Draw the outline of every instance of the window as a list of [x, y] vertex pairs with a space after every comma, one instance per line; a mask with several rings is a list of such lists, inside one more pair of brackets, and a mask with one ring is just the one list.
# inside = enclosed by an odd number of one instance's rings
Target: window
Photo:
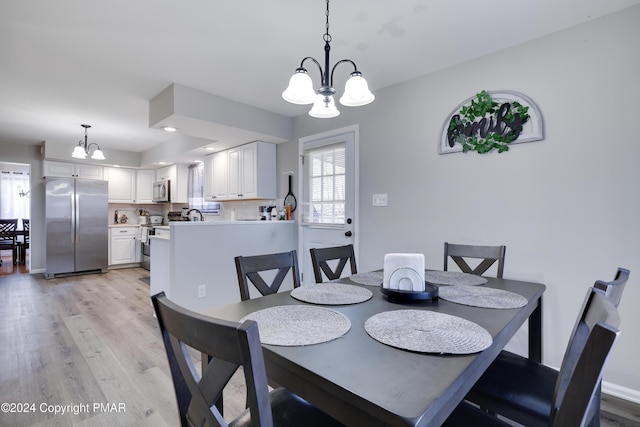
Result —
[[30, 190], [29, 173], [25, 172], [7, 171], [3, 170], [0, 175], [0, 218], [30, 218]]
[[220, 202], [209, 202], [204, 200], [204, 163], [199, 163], [189, 166], [188, 185], [188, 199], [189, 207], [197, 209], [203, 213], [218, 214], [220, 207]]
[[323, 147], [319, 149], [309, 151], [305, 157], [305, 171], [308, 175], [309, 188], [307, 192], [309, 200], [305, 204], [304, 222], [313, 224], [344, 225], [345, 221], [345, 147], [344, 143]]

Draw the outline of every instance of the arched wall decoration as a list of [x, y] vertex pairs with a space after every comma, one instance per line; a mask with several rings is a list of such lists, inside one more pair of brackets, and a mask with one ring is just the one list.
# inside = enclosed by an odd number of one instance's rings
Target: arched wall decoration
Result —
[[439, 154], [459, 152], [475, 151], [479, 153], [486, 153], [496, 150], [500, 153], [508, 151], [511, 144], [536, 141], [544, 139], [542, 115], [537, 105], [527, 96], [519, 92], [506, 90], [496, 91], [483, 91], [475, 96], [467, 99], [457, 106], [449, 115], [445, 121], [443, 126], [439, 148]]

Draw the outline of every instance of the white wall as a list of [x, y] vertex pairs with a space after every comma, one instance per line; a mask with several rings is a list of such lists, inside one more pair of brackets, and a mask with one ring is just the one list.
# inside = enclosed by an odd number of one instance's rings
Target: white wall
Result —
[[[640, 318], [635, 302], [640, 300], [640, 183], [638, 123], [640, 88], [637, 77], [640, 66], [640, 5], [578, 27], [376, 92], [376, 101], [368, 106], [352, 109], [342, 106], [340, 118], [322, 121], [302, 115], [294, 121], [294, 141], [278, 148], [279, 170], [296, 170], [297, 138], [356, 123], [360, 124], [360, 270], [381, 268], [384, 253], [400, 251], [425, 253], [428, 268], [442, 268], [443, 241], [507, 245], [505, 277], [545, 283], [544, 320], [544, 363], [559, 367], [568, 337], [588, 287], [597, 279], [611, 280], [618, 266], [629, 268], [632, 276], [621, 302], [622, 334], [605, 373], [605, 391], [640, 402], [640, 371], [637, 366], [640, 348], [634, 329]], [[483, 90], [516, 90], [530, 96], [540, 107], [546, 124], [544, 141], [514, 145], [507, 154], [454, 153], [440, 156], [437, 149], [442, 126], [448, 114], [463, 100]], [[385, 208], [370, 206], [373, 193], [388, 193], [389, 206]], [[526, 341], [519, 335], [511, 347], [523, 352]]]

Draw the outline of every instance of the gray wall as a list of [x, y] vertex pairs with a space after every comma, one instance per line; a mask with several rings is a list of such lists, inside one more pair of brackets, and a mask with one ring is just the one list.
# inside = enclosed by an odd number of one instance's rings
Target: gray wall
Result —
[[[640, 218], [638, 118], [640, 91], [637, 75], [640, 65], [640, 7], [634, 7], [581, 26], [376, 92], [376, 102], [361, 108], [341, 107], [341, 117], [329, 120], [310, 119], [303, 108], [294, 123], [294, 141], [279, 147], [280, 171], [296, 169], [298, 138], [357, 123], [360, 127], [360, 270], [381, 268], [385, 252], [424, 252], [429, 268], [442, 268], [443, 241], [507, 245], [505, 277], [545, 283], [544, 320], [544, 362], [557, 368], [587, 288], [597, 279], [612, 279], [618, 265], [633, 271], [621, 305], [622, 334], [605, 373], [605, 390], [640, 402], [640, 370], [636, 369], [640, 348], [634, 329], [640, 318], [635, 302], [640, 300]], [[439, 155], [437, 147], [444, 119], [462, 101], [482, 90], [516, 90], [529, 96], [538, 104], [544, 116], [546, 137], [543, 141], [514, 145], [508, 153]], [[373, 193], [388, 193], [389, 207], [371, 207]], [[509, 346], [522, 353], [527, 346], [523, 330]]]

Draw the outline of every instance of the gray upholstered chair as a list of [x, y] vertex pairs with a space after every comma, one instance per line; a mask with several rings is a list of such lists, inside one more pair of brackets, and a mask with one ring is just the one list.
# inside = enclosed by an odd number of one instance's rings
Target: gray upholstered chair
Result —
[[[323, 283], [323, 274], [330, 280], [335, 280], [341, 277], [347, 262], [349, 262], [351, 274], [357, 274], [357, 269], [353, 244], [341, 246], [322, 248], [311, 248], [310, 252], [314, 273], [315, 283]], [[332, 268], [329, 264], [330, 261], [335, 261], [335, 266]]]
[[[291, 427], [296, 426], [343, 426], [341, 424], [298, 396], [283, 388], [278, 388], [269, 393], [263, 355], [257, 322], [247, 320], [243, 324], [213, 318], [187, 310], [167, 299], [163, 292], [151, 297], [164, 343], [175, 390], [181, 426], [222, 426], [226, 427], [275, 426]], [[247, 390], [247, 409], [234, 420], [228, 422], [223, 419], [222, 402], [223, 389], [240, 366], [242, 366]], [[188, 346], [209, 356], [209, 361], [201, 375], [196, 371]]]
[[[448, 261], [449, 257], [454, 261], [463, 272], [478, 275], [483, 275], [496, 261], [498, 262], [496, 278], [503, 278], [504, 263], [506, 248], [504, 245], [498, 246], [485, 246], [473, 245], [453, 244], [446, 242], [444, 244], [444, 271], [448, 271]], [[473, 268], [467, 262], [468, 258], [478, 259], [482, 259], [477, 266]]]

